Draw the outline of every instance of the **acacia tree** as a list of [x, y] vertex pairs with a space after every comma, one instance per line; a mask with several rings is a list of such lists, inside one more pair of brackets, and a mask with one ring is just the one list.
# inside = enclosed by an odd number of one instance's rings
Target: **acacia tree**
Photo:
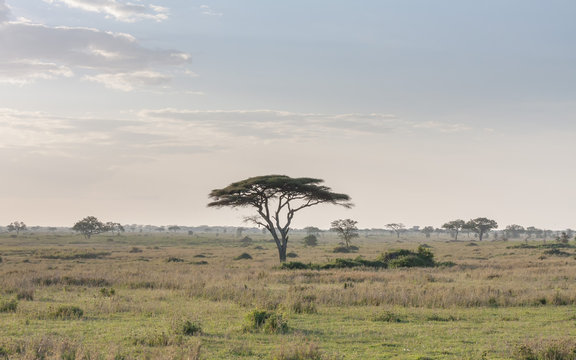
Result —
[[427, 238], [430, 238], [430, 236], [435, 230], [436, 229], [432, 226], [427, 226], [420, 230], [420, 231], [425, 234], [426, 239]]
[[522, 226], [516, 224], [512, 224], [507, 226], [506, 226], [505, 230], [504, 230], [507, 237], [513, 238], [517, 238], [527, 230]]
[[497, 222], [493, 220], [481, 217], [481, 218], [472, 219], [466, 223], [465, 227], [478, 234], [479, 240], [482, 241], [484, 235], [488, 233], [490, 230], [499, 228]]
[[117, 236], [119, 236], [121, 232], [125, 232], [125, 229], [120, 223], [110, 222], [105, 223], [106, 231], [111, 231], [112, 233], [116, 233]]
[[7, 229], [9, 232], [16, 231], [16, 235], [18, 236], [20, 231], [26, 230], [27, 228], [27, 227], [24, 222], [19, 221], [15, 221], [13, 222], [7, 226]]
[[230, 207], [234, 208], [243, 207], [254, 208], [258, 214], [254, 216], [246, 217], [245, 221], [264, 227], [272, 236], [277, 246], [280, 262], [285, 262], [290, 228], [294, 215], [300, 210], [323, 203], [338, 205], [348, 208], [352, 206], [349, 195], [332, 192], [330, 188], [321, 184], [324, 180], [311, 178], [293, 178], [283, 175], [268, 175], [249, 178], [233, 183], [224, 188], [212, 190], [209, 195], [214, 201], [209, 203], [207, 207]]
[[405, 225], [401, 223], [391, 223], [386, 225], [387, 228], [395, 232], [398, 238], [400, 237], [401, 231], [402, 233], [405, 229]]
[[91, 236], [97, 234], [109, 231], [110, 230], [107, 225], [100, 221], [94, 216], [89, 216], [75, 223], [72, 230], [82, 233], [86, 239], [90, 239]]
[[457, 241], [459, 232], [465, 228], [466, 223], [464, 220], [458, 219], [459, 220], [454, 220], [449, 222], [442, 225], [442, 229], [443, 228], [449, 231], [453, 236], [455, 241]]
[[331, 222], [331, 226], [330, 230], [335, 231], [340, 238], [344, 241], [347, 248], [350, 248], [350, 243], [353, 238], [359, 237], [357, 225], [357, 221], [349, 219], [338, 219], [340, 220], [335, 220]]

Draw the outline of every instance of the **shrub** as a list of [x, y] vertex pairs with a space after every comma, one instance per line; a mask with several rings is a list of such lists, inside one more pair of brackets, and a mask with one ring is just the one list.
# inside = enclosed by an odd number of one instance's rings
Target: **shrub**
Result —
[[143, 252], [143, 250], [137, 247], [132, 247], [132, 249], [128, 252], [131, 253], [139, 253]]
[[32, 289], [22, 289], [18, 291], [16, 297], [19, 300], [23, 300], [32, 301], [34, 298], [34, 290]]
[[301, 262], [295, 261], [292, 262], [284, 263], [281, 264], [281, 268], [284, 269], [296, 270], [299, 269], [311, 269], [311, 264], [305, 264]]
[[335, 253], [349, 253], [358, 251], [360, 249], [356, 246], [348, 246], [350, 247], [343, 246], [339, 246], [333, 249], [334, 254]]
[[175, 331], [177, 334], [189, 336], [197, 335], [201, 333], [202, 331], [200, 324], [197, 322], [189, 320], [185, 320], [176, 324], [176, 328]]
[[242, 254], [234, 258], [234, 260], [239, 260], [252, 259], [252, 256], [250, 254], [246, 253], [242, 253]]
[[239, 241], [241, 242], [243, 246], [248, 246], [253, 243], [253, 239], [248, 236], [245, 236], [244, 238]]
[[266, 320], [263, 327], [264, 332], [269, 333], [283, 333], [287, 332], [288, 328], [287, 322], [285, 318], [282, 314], [278, 313], [272, 313]]
[[561, 339], [559, 340], [552, 340], [542, 341], [539, 343], [527, 343], [518, 345], [514, 353], [514, 359], [521, 360], [572, 360], [576, 359], [576, 344], [573, 340]]
[[0, 301], [0, 313], [15, 312], [16, 312], [18, 305], [18, 303], [16, 299], [13, 299], [8, 301], [4, 300]]
[[273, 358], [273, 360], [321, 360], [326, 359], [323, 353], [316, 344], [312, 343], [306, 344], [299, 344], [295, 346], [288, 348], [283, 348], [279, 350], [277, 354]]
[[84, 311], [80, 308], [76, 306], [63, 305], [60, 306], [49, 314], [49, 318], [54, 319], [66, 320], [75, 319], [79, 319], [83, 317]]
[[428, 321], [447, 322], [452, 321], [456, 321], [459, 320], [455, 317], [451, 315], [446, 317], [441, 316], [437, 314], [432, 314], [425, 319]]
[[294, 252], [291, 252], [286, 255], [288, 259], [289, 258], [294, 258], [298, 257], [298, 254]]
[[542, 252], [546, 255], [565, 256], [570, 256], [571, 254], [567, 252], [560, 250], [556, 248], [553, 248]]
[[179, 258], [175, 257], [170, 257], [165, 261], [168, 262], [184, 262], [184, 259]]
[[385, 322], [396, 323], [407, 322], [403, 317], [390, 311], [386, 311], [386, 312], [376, 315], [373, 319], [374, 321]]
[[105, 297], [110, 297], [115, 295], [115, 289], [113, 288], [107, 289], [109, 288], [101, 288], [99, 291], [102, 296]]
[[310, 234], [303, 238], [303, 242], [305, 246], [309, 246], [314, 247], [318, 245], [318, 240], [316, 236], [312, 234]]
[[267, 333], [284, 333], [288, 330], [288, 326], [287, 322], [284, 317], [283, 314], [272, 311], [263, 310], [255, 309], [247, 314], [245, 320], [244, 331], [263, 331]]

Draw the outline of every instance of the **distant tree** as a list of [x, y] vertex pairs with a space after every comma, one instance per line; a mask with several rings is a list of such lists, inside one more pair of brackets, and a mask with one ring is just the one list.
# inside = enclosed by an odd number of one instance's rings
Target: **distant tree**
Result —
[[482, 217], [474, 219], [467, 222], [465, 226], [468, 230], [469, 229], [478, 235], [479, 241], [482, 241], [485, 234], [494, 229], [498, 229], [498, 225], [496, 221]]
[[243, 227], [238, 227], [236, 230], [236, 237], [239, 238], [242, 236], [244, 229]]
[[325, 203], [344, 206], [348, 208], [352, 206], [349, 195], [332, 192], [330, 188], [321, 184], [324, 180], [311, 178], [293, 178], [282, 175], [267, 175], [250, 178], [233, 183], [225, 188], [212, 190], [209, 196], [215, 201], [208, 204], [209, 207], [248, 207], [253, 208], [257, 211], [257, 215], [245, 218], [246, 221], [251, 222], [268, 230], [277, 246], [280, 262], [285, 262], [290, 228], [294, 215], [301, 210], [313, 206]]
[[566, 244], [569, 242], [570, 238], [567, 232], [561, 232], [561, 234], [557, 236], [556, 240], [561, 243]]
[[458, 219], [459, 220], [454, 220], [446, 223], [442, 225], [442, 228], [447, 229], [445, 230], [449, 231], [453, 238], [457, 241], [459, 232], [463, 230], [465, 227], [466, 223], [464, 220]]
[[388, 229], [396, 233], [397, 237], [399, 238], [401, 233], [404, 231], [405, 231], [405, 225], [401, 223], [391, 223], [386, 225], [385, 225]]
[[430, 236], [435, 230], [436, 229], [432, 226], [427, 226], [420, 230], [420, 231], [425, 234], [426, 238], [430, 238]]
[[109, 231], [108, 227], [103, 222], [99, 221], [95, 216], [89, 216], [75, 223], [71, 230], [73, 230], [82, 234], [83, 234], [86, 239], [90, 239], [92, 235], [94, 235]]
[[524, 232], [526, 236], [525, 240], [527, 241], [528, 240], [533, 236], [538, 236], [538, 235], [543, 233], [543, 231], [532, 226], [525, 228]]
[[512, 238], [516, 238], [520, 237], [520, 235], [526, 232], [525, 228], [522, 226], [514, 224], [506, 226], [505, 231], [507, 237]]
[[27, 229], [27, 227], [24, 222], [18, 221], [14, 221], [7, 226], [7, 229], [9, 232], [16, 231], [16, 235], [19, 235], [20, 231], [23, 231]]
[[109, 231], [113, 233], [116, 233], [117, 236], [119, 236], [121, 232], [125, 232], [125, 228], [119, 223], [112, 222], [108, 222], [104, 225], [106, 226], [106, 231]]
[[303, 238], [303, 241], [304, 245], [314, 247], [318, 245], [318, 240], [316, 236], [317, 235], [309, 234]]
[[351, 240], [359, 236], [358, 229], [356, 225], [357, 221], [349, 219], [338, 219], [340, 220], [335, 220], [331, 222], [331, 226], [330, 230], [334, 231], [344, 242], [346, 247], [349, 248]]
[[316, 227], [310, 226], [303, 228], [307, 235], [314, 235], [317, 237], [319, 236], [322, 231], [322, 230]]
[[172, 226], [168, 226], [168, 230], [172, 232], [176, 232], [182, 229], [180, 228], [182, 227], [175, 225], [170, 225]]

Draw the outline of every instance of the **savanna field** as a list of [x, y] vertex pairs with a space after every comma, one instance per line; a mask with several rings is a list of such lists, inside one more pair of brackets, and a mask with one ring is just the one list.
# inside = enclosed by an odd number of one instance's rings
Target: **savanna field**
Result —
[[288, 247], [289, 260], [308, 264], [332, 264], [337, 258], [374, 260], [383, 253], [404, 249], [415, 251], [421, 245], [432, 253], [438, 267], [382, 268], [369, 267], [310, 269], [284, 269], [279, 267], [277, 246], [265, 235], [249, 234], [253, 241], [243, 241], [231, 234], [127, 233], [119, 236], [103, 234], [87, 239], [75, 234], [27, 232], [16, 236], [0, 233], [0, 359], [270, 359], [287, 360], [312, 359], [575, 359], [576, 355], [576, 252], [573, 241], [563, 244], [548, 240], [472, 241], [465, 238], [455, 242], [446, 237], [415, 235], [398, 238], [385, 234], [354, 239], [353, 244], [360, 249], [353, 253], [333, 253], [340, 240], [330, 234], [322, 234], [316, 247], [305, 246], [302, 241], [305, 234], [293, 233]]

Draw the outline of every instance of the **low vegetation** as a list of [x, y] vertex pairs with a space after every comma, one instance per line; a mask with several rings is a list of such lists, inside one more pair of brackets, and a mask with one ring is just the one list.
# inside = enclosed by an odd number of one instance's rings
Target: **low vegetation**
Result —
[[297, 269], [322, 270], [331, 269], [354, 268], [364, 267], [367, 268], [392, 268], [419, 267], [432, 267], [436, 265], [432, 252], [423, 246], [419, 246], [417, 251], [413, 251], [404, 249], [384, 253], [374, 260], [366, 260], [361, 257], [350, 259], [337, 258], [331, 262], [323, 264], [315, 264], [311, 263], [307, 264], [300, 262], [291, 262], [282, 264], [280, 268], [287, 269]]
[[[355, 253], [332, 253], [342, 239], [325, 232], [317, 246], [306, 245], [302, 239], [309, 234], [292, 234], [290, 251], [298, 254], [297, 261], [278, 266], [278, 250], [268, 234], [249, 232], [252, 243], [247, 247], [238, 235], [195, 232], [194, 236], [175, 232], [160, 234], [123, 234], [107, 242], [108, 234], [95, 235], [86, 240], [82, 235], [25, 233], [15, 238], [0, 233], [0, 344], [0, 359], [171, 359], [323, 359], [452, 359], [481, 360], [574, 359], [576, 328], [576, 252], [573, 241], [564, 243], [519, 240], [471, 242], [462, 234], [458, 241], [433, 234], [430, 238], [391, 234], [368, 238], [361, 236], [354, 239]], [[543, 252], [556, 249], [568, 255]], [[232, 260], [245, 252], [249, 255], [237, 261]]]

